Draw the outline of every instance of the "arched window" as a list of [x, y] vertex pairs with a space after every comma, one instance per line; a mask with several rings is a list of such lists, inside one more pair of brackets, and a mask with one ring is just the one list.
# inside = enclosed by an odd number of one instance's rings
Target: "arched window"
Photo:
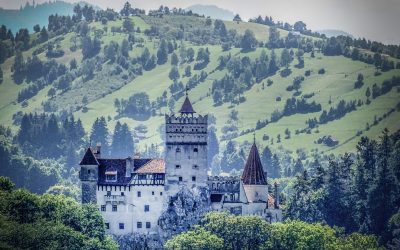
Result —
[[197, 159], [198, 155], [198, 148], [194, 148], [193, 151], [193, 158], [196, 159]]

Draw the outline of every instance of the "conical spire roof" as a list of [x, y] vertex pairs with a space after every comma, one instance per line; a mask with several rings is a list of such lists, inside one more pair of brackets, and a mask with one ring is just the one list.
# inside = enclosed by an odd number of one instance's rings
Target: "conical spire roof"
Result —
[[93, 153], [92, 149], [89, 147], [86, 152], [82, 160], [79, 165], [99, 165], [99, 163], [96, 158], [94, 154]]
[[186, 89], [186, 97], [182, 106], [179, 112], [183, 114], [191, 114], [196, 113], [193, 108], [188, 96], [188, 89]]
[[267, 185], [267, 179], [264, 173], [258, 150], [255, 143], [253, 143], [246, 164], [241, 178], [244, 185]]

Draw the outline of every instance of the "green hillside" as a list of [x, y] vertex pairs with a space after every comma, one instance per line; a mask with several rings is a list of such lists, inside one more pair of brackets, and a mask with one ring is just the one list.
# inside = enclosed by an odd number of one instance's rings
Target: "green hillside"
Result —
[[[258, 120], [269, 119], [275, 110], [283, 111], [287, 99], [293, 97], [294, 91], [286, 90], [296, 76], [304, 76], [300, 89], [301, 93], [297, 98], [308, 95], [307, 102], [314, 102], [321, 105], [322, 111], [287, 116], [256, 130], [257, 142], [261, 145], [269, 145], [276, 150], [282, 147], [294, 152], [298, 149], [303, 149], [309, 153], [315, 150], [338, 154], [354, 150], [360, 135], [366, 135], [372, 138], [377, 138], [385, 127], [393, 132], [400, 129], [400, 114], [399, 109], [400, 93], [398, 88], [393, 88], [388, 92], [375, 98], [369, 98], [371, 104], [367, 104], [366, 89], [372, 89], [375, 82], [379, 87], [384, 80], [400, 75], [400, 69], [393, 69], [376, 73], [376, 66], [343, 56], [326, 56], [317, 49], [312, 53], [308, 52], [304, 53], [304, 68], [295, 67], [298, 62], [295, 55], [288, 66], [291, 71], [290, 75], [282, 77], [280, 73], [284, 68], [254, 84], [243, 92], [244, 101], [239, 103], [224, 102], [221, 106], [214, 103], [212, 92], [213, 82], [222, 78], [228, 72], [228, 68], [219, 69], [219, 57], [230, 54], [232, 58], [248, 57], [252, 60], [256, 60], [264, 50], [270, 58], [273, 51], [265, 46], [246, 52], [235, 46], [228, 50], [223, 50], [217, 38], [212, 42], [200, 45], [187, 37], [179, 41], [175, 41], [177, 48], [173, 51], [179, 55], [180, 47], [193, 48], [196, 56], [200, 48], [207, 48], [210, 53], [209, 63], [201, 70], [194, 70], [196, 61], [179, 63], [178, 68], [181, 82], [186, 85], [191, 77], [183, 77], [186, 66], [190, 65], [192, 75], [200, 75], [201, 71], [207, 72], [207, 77], [190, 90], [189, 94], [196, 111], [201, 114], [211, 114], [216, 117], [217, 136], [221, 139], [224, 134], [222, 129], [228, 122], [230, 112], [234, 110], [238, 112], [237, 131], [238, 135], [232, 139], [238, 142], [252, 141], [253, 136], [251, 131], [240, 135], [241, 131], [255, 129]], [[147, 119], [135, 119], [118, 115], [114, 102], [116, 98], [127, 100], [135, 93], [146, 92], [152, 103], [166, 91], [169, 100], [171, 95], [169, 88], [173, 81], [168, 78], [171, 68], [171, 53], [167, 62], [150, 70], [142, 70], [142, 74], [132, 74], [133, 68], [121, 68], [121, 72], [112, 74], [116, 67], [114, 63], [107, 62], [97, 65], [92, 79], [85, 79], [82, 75], [71, 80], [69, 88], [56, 91], [55, 97], [49, 97], [48, 92], [54, 85], [47, 85], [31, 98], [22, 102], [17, 101], [18, 93], [32, 83], [15, 84], [11, 71], [15, 56], [9, 58], [0, 65], [5, 77], [0, 87], [0, 124], [9, 126], [16, 132], [18, 128], [13, 120], [13, 116], [18, 113], [43, 112], [45, 102], [50, 108], [45, 111], [71, 111], [75, 117], [82, 120], [85, 130], [89, 131], [95, 119], [101, 116], [107, 117], [110, 131], [112, 131], [117, 121], [126, 122], [132, 128], [142, 124], [148, 127], [144, 138], [138, 141], [137, 148], [142, 150], [153, 142], [162, 146], [160, 129], [164, 124], [164, 113], [170, 112], [167, 106], [160, 107]], [[159, 37], [150, 35], [144, 31], [154, 25], [162, 28], [166, 39], [184, 28], [184, 32], [191, 32], [193, 37], [207, 29], [207, 19], [193, 16], [165, 15], [164, 17], [140, 16], [130, 17], [134, 24], [134, 36], [135, 42], [129, 52], [129, 58], [137, 58], [147, 47], [151, 55], [156, 54], [161, 42]], [[69, 32], [54, 37], [44, 44], [39, 44], [22, 53], [25, 59], [47, 43], [53, 43], [64, 51], [64, 55], [55, 59], [59, 64], [65, 64], [68, 68], [71, 60], [76, 59], [79, 68], [88, 62], [83, 60], [81, 44], [78, 32]], [[101, 49], [99, 55], [103, 54], [106, 46], [113, 41], [120, 45], [124, 39], [129, 39], [129, 32], [112, 32], [123, 25], [123, 20], [118, 19], [103, 25], [100, 21], [89, 23], [91, 37], [100, 32]], [[360, 106], [339, 119], [322, 124], [305, 132], [295, 133], [307, 128], [306, 121], [313, 118], [319, 118], [322, 112], [336, 106], [340, 100], [361, 102]], [[253, 31], [256, 39], [260, 42], [266, 43], [269, 38], [269, 26], [255, 23], [223, 21], [227, 30], [235, 30], [240, 37], [247, 30]], [[340, 143], [334, 147], [316, 143], [319, 137], [331, 135]], [[354, 85], [359, 74], [364, 76], [362, 88], [355, 89]], [[179, 97], [174, 106], [176, 112], [183, 101], [182, 88]], [[37, 54], [42, 61], [48, 61], [45, 50]], [[317, 41], [322, 39], [301, 34], [301, 38]], [[72, 51], [74, 37], [78, 38], [78, 50]], [[278, 28], [281, 38], [287, 37], [289, 32]], [[279, 63], [282, 48], [274, 49]], [[374, 118], [378, 121], [376, 125], [366, 130], [366, 124], [374, 125]], [[290, 138], [285, 138], [285, 129], [290, 130]], [[277, 142], [277, 135], [281, 135], [281, 143]], [[324, 75], [317, 72], [321, 69], [325, 69]], [[305, 77], [305, 71], [310, 71], [310, 75]], [[396, 63], [398, 59], [388, 58]], [[289, 49], [296, 53], [298, 49]], [[96, 63], [96, 58], [89, 59]], [[279, 96], [282, 101], [276, 101]]]

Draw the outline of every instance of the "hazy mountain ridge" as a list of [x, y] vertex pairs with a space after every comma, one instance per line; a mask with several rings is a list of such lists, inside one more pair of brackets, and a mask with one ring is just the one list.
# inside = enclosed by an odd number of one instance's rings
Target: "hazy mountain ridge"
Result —
[[[27, 28], [32, 32], [34, 24], [35, 25], [39, 23], [40, 27], [47, 26], [48, 22], [48, 17], [53, 14], [64, 15], [72, 15], [74, 6], [78, 3], [70, 3], [62, 1], [57, 1], [53, 2], [49, 2], [40, 4], [34, 6], [30, 4], [28, 4], [18, 10], [10, 9], [0, 9], [0, 24], [5, 25], [15, 34], [20, 28]], [[81, 1], [79, 4], [82, 6], [88, 3]], [[91, 5], [96, 9], [99, 9], [99, 7]]]
[[196, 4], [198, 5], [193, 5], [186, 8], [186, 10], [191, 10], [195, 13], [202, 15], [209, 16], [212, 18], [224, 20], [232, 20], [235, 14], [231, 11], [227, 9], [224, 9], [214, 5], [204, 5]]
[[355, 37], [351, 34], [347, 32], [342, 30], [332, 29], [325, 29], [321, 30], [317, 30], [318, 33], [324, 34], [328, 37], [344, 36], [348, 36], [352, 38], [354, 38]]

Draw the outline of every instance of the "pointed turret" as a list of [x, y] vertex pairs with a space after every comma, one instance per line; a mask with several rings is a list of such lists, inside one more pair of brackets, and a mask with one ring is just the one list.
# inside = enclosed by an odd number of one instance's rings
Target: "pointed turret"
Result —
[[179, 112], [182, 114], [191, 114], [196, 113], [193, 108], [188, 96], [188, 89], [186, 89], [186, 97], [182, 106]]
[[89, 147], [86, 152], [84, 156], [79, 165], [99, 165], [99, 163], [96, 158], [91, 148]]
[[264, 173], [258, 150], [256, 145], [255, 142], [254, 142], [251, 148], [245, 167], [241, 178], [244, 185], [267, 185], [267, 179]]

